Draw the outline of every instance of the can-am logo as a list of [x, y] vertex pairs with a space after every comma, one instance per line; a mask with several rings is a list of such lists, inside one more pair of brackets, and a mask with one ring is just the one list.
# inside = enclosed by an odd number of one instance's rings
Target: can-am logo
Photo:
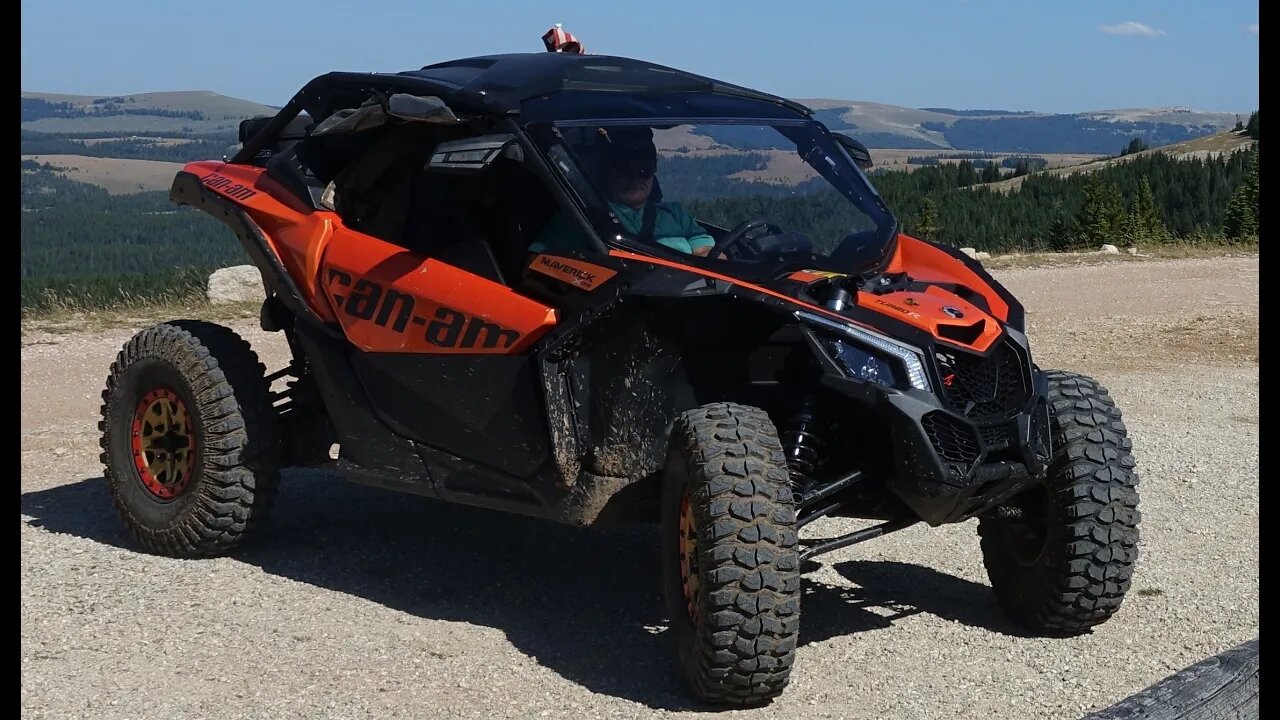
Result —
[[251, 189], [231, 179], [213, 172], [201, 179], [202, 184], [234, 200], [246, 200], [256, 195], [257, 191]]
[[965, 316], [964, 312], [951, 306], [943, 306], [941, 309], [945, 314], [954, 319], [960, 319]]
[[355, 279], [348, 273], [331, 268], [328, 272], [328, 285], [335, 304], [345, 314], [360, 321], [370, 321], [379, 326], [401, 333], [407, 332], [411, 325], [421, 326], [426, 342], [440, 347], [457, 348], [510, 348], [522, 337], [518, 331], [472, 316], [442, 305], [436, 306], [428, 318], [415, 313], [416, 300], [413, 296], [362, 278]]

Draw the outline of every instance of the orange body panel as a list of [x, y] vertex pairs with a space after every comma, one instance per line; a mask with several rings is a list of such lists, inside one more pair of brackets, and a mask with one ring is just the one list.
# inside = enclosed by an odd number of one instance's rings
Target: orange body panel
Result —
[[434, 259], [425, 259], [400, 247], [344, 228], [337, 228], [322, 261], [324, 291], [350, 341], [365, 351], [458, 354], [464, 353], [516, 354], [525, 350], [557, 323], [555, 309], [517, 294], [509, 288]]
[[898, 238], [897, 249], [887, 268], [887, 272], [906, 272], [913, 278], [928, 282], [942, 282], [959, 284], [981, 294], [986, 300], [993, 316], [1003, 323], [1008, 321], [1009, 308], [1007, 303], [980, 277], [959, 260], [943, 251], [917, 239], [900, 234]]
[[[856, 298], [859, 306], [896, 318], [927, 332], [942, 341], [985, 352], [1002, 333], [1001, 325], [979, 308], [944, 290], [930, 285], [924, 292], [904, 291], [875, 295], [868, 293], [859, 293]], [[940, 329], [945, 326], [968, 329], [978, 322], [984, 323], [980, 333], [969, 343], [941, 336]], [[956, 318], [942, 308], [948, 308], [962, 316]]]
[[263, 232], [270, 250], [276, 255], [303, 295], [306, 303], [322, 320], [333, 322], [337, 319], [328, 303], [323, 300], [320, 285], [320, 259], [336, 225], [341, 223], [336, 214], [329, 212], [311, 212], [300, 203], [288, 204], [279, 198], [289, 198], [289, 193], [260, 168], [209, 161], [189, 163], [184, 169], [198, 176], [206, 187], [233, 201], [245, 210]]
[[555, 309], [519, 295], [509, 288], [433, 259], [424, 258], [394, 244], [348, 229], [336, 213], [308, 208], [282, 199], [290, 196], [260, 168], [214, 162], [197, 162], [185, 166], [208, 188], [239, 204], [260, 227], [268, 244], [297, 285], [309, 307], [323, 320], [338, 322], [352, 343], [364, 351], [455, 354], [512, 354], [521, 353], [557, 323]]

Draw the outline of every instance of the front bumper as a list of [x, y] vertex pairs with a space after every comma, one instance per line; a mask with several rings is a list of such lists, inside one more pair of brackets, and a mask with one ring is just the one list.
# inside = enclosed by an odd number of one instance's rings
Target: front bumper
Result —
[[922, 520], [933, 526], [960, 521], [981, 513], [1043, 478], [1052, 453], [1046, 378], [1033, 371], [1022, 349], [1030, 384], [1025, 400], [1017, 408], [979, 418], [967, 417], [934, 394], [919, 390], [899, 390], [845, 377], [817, 343], [812, 344], [830, 363], [822, 384], [853, 401], [889, 430], [893, 472], [885, 480], [887, 488], [902, 500]]

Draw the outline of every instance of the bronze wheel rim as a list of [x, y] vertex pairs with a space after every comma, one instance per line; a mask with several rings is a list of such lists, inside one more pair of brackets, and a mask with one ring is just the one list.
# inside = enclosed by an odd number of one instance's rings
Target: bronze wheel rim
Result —
[[682, 589], [688, 615], [691, 622], [697, 623], [697, 609], [700, 581], [697, 557], [697, 529], [689, 493], [687, 489], [682, 498], [681, 511], [679, 526], [679, 554]]
[[167, 501], [179, 496], [190, 484], [194, 471], [196, 451], [196, 440], [191, 418], [186, 405], [173, 389], [161, 385], [145, 394], [135, 408], [131, 432], [134, 463], [143, 486], [156, 499]]

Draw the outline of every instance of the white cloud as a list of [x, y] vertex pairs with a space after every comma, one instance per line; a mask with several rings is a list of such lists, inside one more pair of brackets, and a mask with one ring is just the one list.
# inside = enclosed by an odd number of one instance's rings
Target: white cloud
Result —
[[1259, 23], [1254, 23], [1245, 27], [1246, 32], [1256, 35], [1259, 33]]
[[1097, 28], [1102, 32], [1108, 34], [1124, 36], [1137, 36], [1152, 37], [1165, 35], [1164, 31], [1156, 29], [1139, 22], [1133, 21], [1127, 21], [1114, 25], [1104, 25]]

